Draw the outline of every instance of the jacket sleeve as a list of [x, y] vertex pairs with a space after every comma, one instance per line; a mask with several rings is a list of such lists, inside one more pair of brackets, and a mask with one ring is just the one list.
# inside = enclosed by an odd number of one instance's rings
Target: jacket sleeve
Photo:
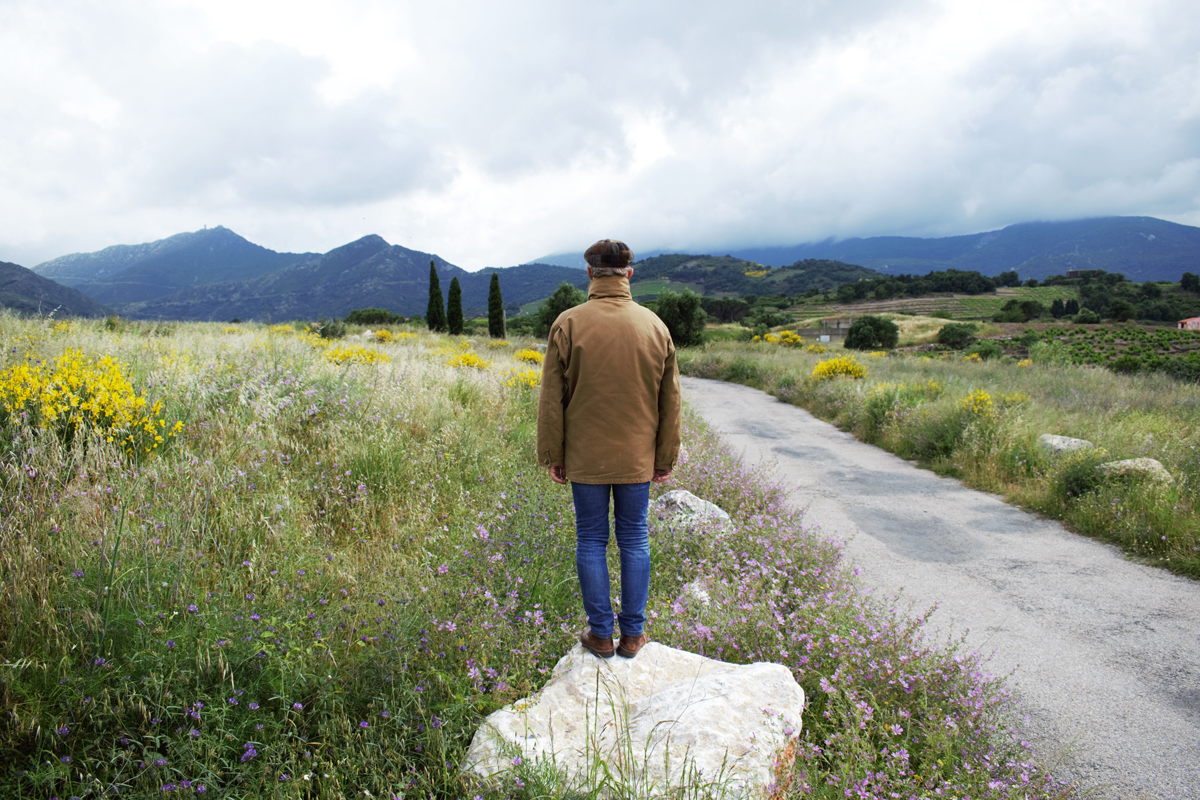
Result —
[[551, 330], [543, 363], [538, 409], [537, 430], [537, 456], [539, 464], [546, 467], [565, 465], [564, 414], [565, 380], [565, 366], [562, 360], [564, 349], [562, 330], [556, 324]]
[[669, 347], [659, 391], [658, 404], [658, 412], [659, 424], [657, 433], [654, 468], [668, 470], [673, 469], [678, 456], [681, 440], [681, 392], [675, 348], [672, 342]]

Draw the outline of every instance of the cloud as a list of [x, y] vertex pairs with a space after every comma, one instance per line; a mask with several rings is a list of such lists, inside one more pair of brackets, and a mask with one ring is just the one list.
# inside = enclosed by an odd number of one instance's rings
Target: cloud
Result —
[[21, 123], [0, 128], [0, 258], [43, 258], [220, 223], [277, 250], [325, 250], [369, 232], [470, 267], [511, 264], [558, 250], [575, 250], [601, 236], [621, 236], [641, 250], [660, 248], [718, 249], [860, 235], [966, 233], [1021, 221], [1105, 214], [1150, 214], [1199, 223], [1200, 37], [1184, 0], [1087, 0], [1063, 6], [1020, 0], [995, 5], [936, 0], [829, 2], [485, 2], [406, 3], [334, 0], [118, 0], [106, 5], [12, 0], [0, 7], [0, 113]]

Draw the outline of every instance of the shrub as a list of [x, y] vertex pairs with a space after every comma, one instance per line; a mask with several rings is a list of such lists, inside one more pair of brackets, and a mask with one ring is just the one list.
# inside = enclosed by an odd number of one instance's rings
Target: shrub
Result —
[[513, 355], [518, 360], [533, 364], [542, 364], [544, 360], [544, 355], [536, 350], [528, 349], [522, 349], [517, 351]]
[[1139, 372], [1143, 367], [1143, 361], [1140, 357], [1127, 353], [1120, 356], [1108, 364], [1111, 370], [1118, 373], [1131, 374]]
[[350, 311], [344, 320], [347, 324], [366, 325], [379, 325], [394, 324], [402, 322], [404, 318], [385, 309], [379, 308], [364, 308]]
[[695, 346], [702, 342], [707, 316], [701, 305], [699, 296], [688, 289], [680, 293], [665, 291], [658, 295], [656, 313], [667, 327], [677, 347]]
[[957, 350], [965, 348], [974, 338], [974, 333], [979, 329], [975, 323], [956, 323], [952, 322], [942, 326], [937, 333], [937, 342]]
[[309, 329], [311, 333], [325, 340], [344, 338], [346, 331], [346, 323], [333, 319], [322, 319], [317, 322], [309, 324]]
[[857, 379], [865, 377], [866, 369], [852, 356], [841, 356], [819, 362], [813, 370], [811, 377], [816, 380], [825, 380], [840, 376], [844, 376]]
[[1097, 324], [1101, 322], [1100, 316], [1095, 312], [1087, 308], [1082, 308], [1075, 316], [1073, 321], [1077, 324]]
[[1003, 348], [997, 341], [988, 339], [979, 341], [973, 344], [968, 350], [968, 354], [978, 355], [982, 360], [988, 360], [1001, 357], [1003, 354]]
[[324, 355], [325, 359], [335, 364], [356, 363], [361, 364], [384, 363], [390, 362], [390, 358], [386, 355], [375, 350], [355, 345], [339, 347], [331, 347], [325, 350]]
[[899, 328], [894, 322], [878, 317], [868, 315], [860, 317], [852, 323], [846, 337], [844, 345], [847, 349], [866, 350], [873, 350], [879, 348], [891, 349], [897, 346], [899, 335]]

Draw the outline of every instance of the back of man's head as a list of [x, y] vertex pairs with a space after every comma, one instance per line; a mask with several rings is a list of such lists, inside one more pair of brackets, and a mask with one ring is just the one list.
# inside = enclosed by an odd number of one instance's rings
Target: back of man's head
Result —
[[586, 250], [585, 259], [589, 266], [591, 277], [595, 278], [615, 275], [625, 277], [633, 261], [634, 254], [625, 243], [619, 240], [605, 239], [595, 243]]

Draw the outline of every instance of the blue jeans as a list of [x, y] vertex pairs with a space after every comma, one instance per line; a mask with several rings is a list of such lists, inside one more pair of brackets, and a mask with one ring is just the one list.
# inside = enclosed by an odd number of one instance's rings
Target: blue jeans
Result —
[[616, 539], [620, 554], [621, 572], [621, 610], [617, 618], [622, 635], [637, 636], [643, 632], [650, 574], [650, 557], [646, 522], [649, 496], [649, 482], [637, 484], [583, 484], [572, 482], [577, 534], [576, 563], [584, 609], [592, 632], [599, 637], [612, 637], [613, 617], [606, 552], [609, 539], [609, 495], [613, 498]]

